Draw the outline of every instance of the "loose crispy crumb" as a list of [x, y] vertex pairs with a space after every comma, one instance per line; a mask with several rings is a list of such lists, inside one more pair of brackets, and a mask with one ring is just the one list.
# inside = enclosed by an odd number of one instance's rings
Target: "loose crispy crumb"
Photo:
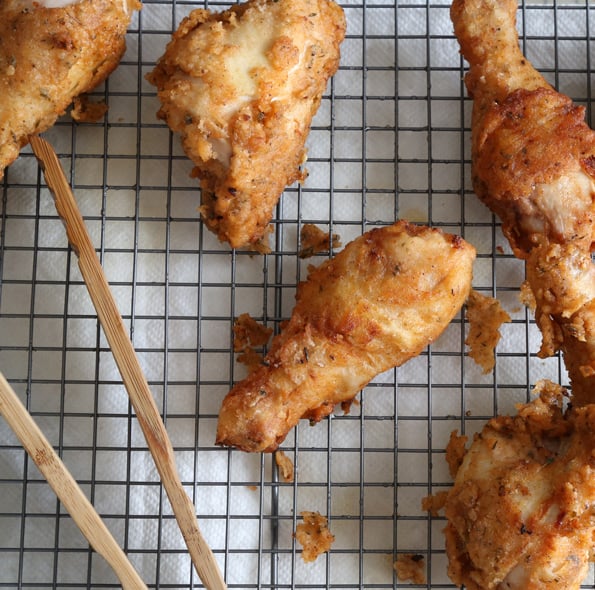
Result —
[[281, 475], [284, 481], [290, 483], [294, 481], [294, 467], [293, 463], [289, 457], [281, 450], [277, 450], [275, 453], [275, 459], [276, 463], [280, 470]]
[[300, 513], [304, 522], [297, 525], [296, 531], [293, 535], [303, 548], [302, 555], [303, 560], [307, 562], [313, 561], [321, 554], [329, 551], [332, 544], [335, 538], [328, 528], [328, 523], [327, 518], [316, 512], [305, 511]]
[[393, 565], [398, 578], [401, 581], [409, 581], [415, 584], [426, 584], [425, 567], [425, 560], [422, 554], [400, 554]]
[[299, 254], [299, 258], [307, 258], [315, 255], [320, 252], [328, 251], [332, 248], [337, 248], [341, 247], [340, 238], [338, 234], [332, 234], [329, 232], [325, 232], [313, 224], [304, 224], [301, 230], [300, 235], [301, 248]]
[[458, 435], [456, 431], [452, 431], [450, 437], [449, 442], [446, 448], [446, 461], [449, 467], [449, 471], [452, 478], [454, 478], [461, 464], [466, 453], [465, 445], [467, 444], [468, 437], [464, 435]]
[[440, 511], [444, 508], [448, 495], [448, 491], [441, 491], [434, 494], [429, 495], [422, 498], [422, 510], [430, 513], [434, 517], [438, 516]]
[[268, 342], [273, 330], [267, 327], [253, 319], [247, 312], [239, 316], [235, 321], [233, 326], [234, 338], [233, 344], [235, 352], [241, 352], [236, 359], [243, 364], [251, 371], [258, 367], [262, 362], [262, 355], [254, 349], [263, 346]]
[[467, 319], [470, 325], [470, 329], [465, 343], [469, 348], [469, 355], [476, 363], [482, 367], [484, 374], [490, 372], [495, 364], [495, 358], [494, 351], [501, 336], [499, 331], [500, 325], [511, 321], [509, 314], [503, 310], [498, 300], [481, 294], [472, 289], [467, 304]]
[[72, 119], [78, 122], [95, 123], [102, 119], [108, 110], [108, 105], [104, 102], [92, 102], [87, 95], [81, 95], [73, 99], [73, 107], [71, 111], [71, 115]]

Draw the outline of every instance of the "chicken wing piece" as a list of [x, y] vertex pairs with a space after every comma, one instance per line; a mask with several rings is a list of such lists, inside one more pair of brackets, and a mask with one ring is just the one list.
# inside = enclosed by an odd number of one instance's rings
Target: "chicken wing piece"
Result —
[[584, 121], [584, 109], [553, 89], [525, 58], [519, 48], [515, 22], [517, 0], [454, 0], [450, 10], [456, 35], [470, 68], [465, 80], [469, 93], [473, 98], [472, 133], [472, 177], [475, 193], [502, 221], [502, 228], [518, 258], [527, 260], [528, 281], [537, 303], [536, 316], [543, 333], [543, 343], [539, 354], [543, 357], [562, 349], [573, 388], [574, 401], [579, 404], [595, 402], [595, 275], [590, 257], [595, 245], [595, 134]]
[[314, 422], [331, 413], [335, 405], [349, 401], [375, 376], [414, 357], [438, 337], [461, 307], [470, 291], [475, 249], [461, 238], [437, 230], [400, 221], [391, 226], [371, 230], [349, 244], [334, 258], [311, 270], [308, 279], [298, 285], [296, 306], [288, 323], [274, 339], [263, 365], [233, 387], [224, 400], [220, 411], [216, 443], [249, 451], [273, 451], [302, 417]]
[[449, 574], [454, 583], [470, 590], [545, 590], [578, 589], [587, 572], [592, 553], [595, 523], [595, 405], [563, 411], [563, 389], [550, 382], [540, 382], [536, 388], [541, 395], [530, 403], [518, 407], [518, 415], [494, 417], [474, 439], [457, 470], [454, 486], [449, 492], [445, 506], [447, 519], [446, 544], [449, 557]]
[[125, 35], [133, 10], [141, 7], [137, 0], [83, 0], [72, 2], [65, 0], [3, 0], [0, 4], [0, 180], [4, 174], [4, 169], [14, 161], [30, 135], [40, 133], [51, 127], [76, 96], [89, 91], [103, 81], [117, 66], [125, 49]]
[[312, 118], [317, 111], [328, 80], [338, 68], [340, 56], [339, 47], [344, 37], [346, 25], [343, 10], [331, 0], [251, 0], [219, 14], [197, 9], [184, 19], [148, 80], [157, 87], [162, 106], [158, 114], [172, 130], [181, 133], [184, 151], [195, 164], [194, 174], [199, 178], [202, 191], [201, 214], [206, 226], [234, 248], [266, 249], [262, 239], [272, 218], [274, 208], [286, 186], [304, 178], [299, 166], [305, 161], [305, 145]]

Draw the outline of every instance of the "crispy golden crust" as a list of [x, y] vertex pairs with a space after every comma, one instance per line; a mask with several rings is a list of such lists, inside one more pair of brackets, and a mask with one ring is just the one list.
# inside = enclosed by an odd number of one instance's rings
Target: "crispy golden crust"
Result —
[[[544, 240], [559, 242], [574, 241], [590, 248], [595, 238], [593, 221], [595, 217], [591, 183], [587, 188], [587, 194], [577, 199], [580, 187], [563, 190], [568, 183], [579, 182], [581, 171], [592, 177], [595, 160], [595, 133], [585, 124], [585, 107], [574, 105], [570, 99], [548, 88], [539, 88], [533, 91], [516, 90], [501, 102], [493, 104], [483, 117], [481, 131], [475, 134], [473, 169], [473, 182], [477, 195], [502, 219], [504, 232], [518, 255], [525, 258], [529, 251]], [[545, 200], [551, 196], [536, 188], [560, 182], [556, 205], [552, 208]], [[559, 215], [560, 210], [564, 210], [563, 220]]]
[[336, 404], [351, 400], [376, 375], [408, 360], [437, 338], [461, 307], [469, 293], [475, 249], [460, 238], [432, 229], [398, 222], [391, 226], [372, 230], [352, 242], [334, 258], [311, 270], [307, 280], [298, 286], [297, 301], [290, 320], [279, 335], [274, 338], [264, 366], [260, 367], [232, 389], [223, 402], [218, 422], [217, 444], [232, 446], [248, 451], [273, 451], [302, 417], [317, 421], [331, 412]]
[[595, 450], [595, 406], [571, 410], [565, 414], [562, 409], [563, 390], [554, 384], [543, 382], [537, 385], [541, 396], [531, 403], [519, 406], [517, 416], [493, 418], [475, 438], [460, 467], [445, 506], [448, 523], [446, 530], [446, 544], [449, 561], [449, 574], [454, 583], [473, 590], [505, 589], [532, 590], [577, 589], [587, 572], [595, 528], [595, 468], [592, 457]]
[[584, 122], [584, 109], [553, 89], [521, 54], [515, 25], [517, 0], [453, 0], [451, 15], [462, 53], [471, 65], [465, 81], [474, 101], [472, 123], [472, 164], [474, 189], [478, 196], [502, 221], [502, 228], [518, 258], [527, 260], [527, 281], [534, 296], [536, 318], [544, 336], [540, 354], [543, 358], [562, 349], [576, 404], [592, 403], [595, 399], [595, 273], [591, 257], [595, 244], [595, 134]]
[[46, 8], [35, 3], [24, 9], [25, 0], [5, 0], [0, 6], [0, 179], [4, 173], [4, 168], [14, 161], [30, 135], [40, 133], [52, 126], [58, 117], [63, 114], [75, 96], [88, 91], [104, 80], [118, 64], [125, 49], [125, 35], [132, 9], [141, 5], [131, 1], [129, 6], [121, 0], [83, 0], [79, 3], [59, 8]]
[[305, 159], [305, 143], [312, 118], [318, 108], [328, 80], [337, 70], [339, 63], [339, 46], [345, 34], [345, 19], [342, 9], [331, 0], [251, 0], [219, 14], [201, 10], [193, 11], [181, 24], [148, 80], [157, 87], [162, 106], [158, 114], [175, 131], [181, 134], [184, 151], [196, 165], [195, 171], [202, 188], [202, 218], [208, 227], [231, 246], [261, 249], [261, 242], [280, 196], [286, 186], [304, 177], [300, 167]]
[[[584, 122], [585, 109], [554, 90], [526, 59], [520, 51], [515, 23], [517, 7], [517, 0], [453, 0], [451, 15], [462, 53], [471, 66], [465, 79], [469, 94], [473, 97], [472, 146], [473, 185], [476, 193], [502, 220], [504, 231], [517, 255], [525, 259], [532, 247], [546, 239], [551, 242], [579, 241], [589, 249], [595, 239], [593, 224], [595, 217], [592, 177], [595, 157], [595, 134]], [[548, 194], [547, 186], [554, 184], [557, 195]]]

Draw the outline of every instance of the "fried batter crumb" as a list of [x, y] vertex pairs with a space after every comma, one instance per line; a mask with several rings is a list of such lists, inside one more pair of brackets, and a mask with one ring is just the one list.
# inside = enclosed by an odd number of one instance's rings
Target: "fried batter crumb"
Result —
[[301, 247], [299, 253], [299, 258], [308, 258], [322, 252], [341, 247], [340, 235], [329, 232], [325, 232], [313, 224], [308, 223], [303, 225], [300, 234], [300, 241]]
[[466, 445], [468, 437], [464, 435], [458, 435], [456, 431], [452, 431], [450, 437], [448, 444], [446, 448], [446, 461], [449, 467], [449, 472], [451, 477], [455, 477], [466, 453]]
[[422, 510], [430, 513], [434, 517], [438, 516], [440, 511], [444, 508], [448, 495], [448, 491], [441, 491], [434, 494], [431, 494], [422, 498]]
[[243, 313], [235, 320], [233, 328], [234, 337], [233, 344], [235, 352], [240, 352], [237, 358], [238, 362], [244, 364], [251, 372], [262, 363], [262, 354], [256, 351], [255, 348], [264, 346], [268, 341], [273, 331], [272, 328], [267, 327], [253, 319], [248, 313]]
[[305, 511], [300, 513], [304, 522], [297, 525], [296, 531], [293, 536], [303, 546], [302, 557], [305, 562], [310, 562], [315, 560], [321, 554], [329, 551], [331, 546], [335, 539], [334, 535], [329, 531], [327, 518], [316, 512]]
[[284, 481], [290, 483], [294, 481], [294, 467], [293, 463], [289, 457], [281, 450], [277, 450], [275, 453], [275, 461], [280, 471], [282, 477]]
[[483, 295], [473, 289], [467, 301], [467, 319], [470, 325], [470, 330], [465, 342], [469, 349], [469, 355], [476, 363], [482, 367], [484, 374], [488, 373], [495, 367], [495, 348], [501, 336], [499, 331], [500, 325], [511, 321], [509, 314], [503, 309], [497, 299]]
[[393, 565], [397, 576], [400, 581], [409, 581], [415, 584], [426, 584], [425, 567], [425, 561], [423, 555], [417, 554], [400, 554]]
[[98, 102], [92, 102], [87, 95], [81, 95], [73, 99], [73, 107], [70, 114], [74, 121], [84, 123], [95, 123], [101, 120], [108, 111], [108, 106], [104, 101]]

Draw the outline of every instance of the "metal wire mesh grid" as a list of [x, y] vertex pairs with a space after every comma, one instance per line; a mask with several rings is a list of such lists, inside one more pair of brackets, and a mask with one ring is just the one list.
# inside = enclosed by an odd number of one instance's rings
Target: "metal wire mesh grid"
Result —
[[[536, 359], [540, 337], [530, 315], [517, 301], [524, 268], [511, 254], [494, 219], [472, 194], [469, 178], [469, 104], [462, 82], [463, 65], [449, 19], [447, 1], [343, 2], [349, 27], [339, 72], [330, 83], [308, 141], [308, 177], [304, 185], [288, 187], [275, 213], [271, 255], [260, 256], [230, 251], [201, 226], [197, 212], [199, 194], [178, 141], [155, 116], [158, 106], [154, 91], [144, 79], [182, 18], [198, 4], [148, 0], [128, 31], [128, 50], [121, 65], [94, 95], [110, 104], [105, 122], [75, 125], [66, 116], [46, 135], [60, 155], [173, 442], [182, 479], [195, 504], [201, 526], [232, 588], [372, 588], [411, 587], [395, 578], [392, 564], [400, 552], [423, 555], [428, 589], [453, 587], [447, 576], [442, 532], [444, 520], [421, 511], [421, 498], [451, 485], [443, 453], [451, 430], [478, 431], [491, 415], [514, 411], [514, 403], [527, 399], [530, 386], [544, 376], [564, 384], [566, 376], [559, 358]], [[284, 483], [271, 455], [252, 455], [217, 448], [213, 445], [218, 408], [225, 393], [246, 371], [234, 358], [232, 336], [233, 319], [246, 312], [276, 330], [290, 315], [297, 283], [305, 277], [307, 265], [325, 259], [299, 260], [299, 228], [310, 221], [341, 235], [343, 245], [374, 225], [390, 224], [396, 217], [426, 223], [463, 236], [478, 248], [473, 287], [498, 297], [514, 321], [503, 326], [495, 370], [486, 376], [465, 354], [466, 324], [459, 316], [436, 343], [407, 365], [375, 378], [345, 416], [340, 412], [314, 427], [302, 422], [281, 446], [295, 464], [296, 481]], [[187, 588], [199, 586], [155, 470], [36, 162], [27, 147], [8, 171], [2, 185], [0, 240], [0, 366], [147, 583], [158, 588]], [[115, 576], [88, 546], [3, 421], [0, 436], [0, 588], [117, 588]], [[523, 3], [518, 23], [526, 54], [559, 89], [589, 107], [591, 99], [591, 22], [595, 14], [590, 2]], [[293, 536], [301, 510], [316, 510], [327, 516], [335, 539], [331, 552], [305, 564]], [[206, 7], [218, 10], [226, 5], [213, 2]]]

